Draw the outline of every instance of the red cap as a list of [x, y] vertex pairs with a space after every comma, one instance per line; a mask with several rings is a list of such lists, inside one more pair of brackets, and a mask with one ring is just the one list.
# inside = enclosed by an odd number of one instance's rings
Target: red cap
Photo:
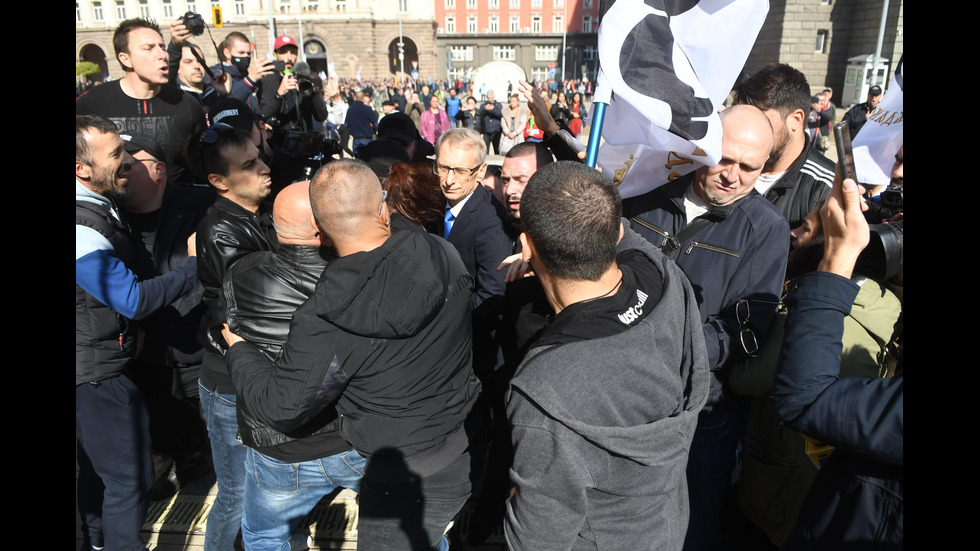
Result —
[[298, 48], [296, 41], [287, 35], [282, 35], [276, 38], [273, 50], [278, 50], [284, 46], [290, 45]]

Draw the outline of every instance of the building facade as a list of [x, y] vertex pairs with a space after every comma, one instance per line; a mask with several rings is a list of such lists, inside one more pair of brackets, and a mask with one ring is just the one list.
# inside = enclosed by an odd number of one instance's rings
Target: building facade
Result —
[[[396, 77], [401, 67], [397, 44], [401, 41], [404, 45], [407, 73], [413, 61], [434, 71], [437, 64], [436, 34], [432, 0], [99, 0], [76, 1], [76, 62], [91, 61], [103, 68], [101, 74], [92, 76], [95, 80], [120, 78], [123, 72], [115, 57], [112, 46], [112, 32], [121, 20], [136, 17], [150, 18], [158, 22], [165, 39], [169, 41], [169, 25], [188, 11], [201, 14], [208, 28], [203, 35], [193, 39], [202, 49], [209, 64], [218, 63], [218, 55], [210, 41], [219, 44], [229, 32], [238, 31], [251, 38], [259, 57], [270, 57], [275, 36], [287, 33], [303, 45], [303, 55], [314, 72], [326, 71], [329, 63], [333, 64], [340, 78], [353, 78], [359, 75], [367, 81]], [[213, 27], [212, 8], [219, 5], [224, 19], [222, 28]]]
[[434, 0], [438, 52], [442, 63], [439, 73], [440, 78], [460, 78], [465, 81], [470, 71], [493, 61], [509, 61], [519, 66], [531, 80], [538, 81], [587, 78], [594, 80], [598, 67], [597, 34], [599, 23], [600, 4], [598, 0]]

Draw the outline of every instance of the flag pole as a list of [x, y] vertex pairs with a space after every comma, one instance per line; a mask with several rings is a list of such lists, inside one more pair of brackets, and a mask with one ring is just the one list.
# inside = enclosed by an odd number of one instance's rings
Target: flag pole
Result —
[[597, 78], [595, 92], [593, 96], [592, 113], [592, 120], [590, 126], [590, 132], [586, 155], [585, 164], [590, 167], [595, 167], [597, 163], [597, 159], [601, 138], [602, 127], [604, 122], [605, 110], [611, 100], [612, 90], [600, 67]]

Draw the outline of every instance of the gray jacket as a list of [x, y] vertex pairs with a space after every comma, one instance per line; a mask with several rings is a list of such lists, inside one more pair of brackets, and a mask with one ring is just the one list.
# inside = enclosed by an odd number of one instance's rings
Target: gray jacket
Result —
[[[699, 413], [708, 396], [708, 363], [697, 304], [691, 284], [678, 267], [647, 242], [628, 229], [619, 249], [639, 249], [644, 255], [632, 258], [636, 262], [650, 262], [663, 278], [662, 295], [656, 305], [644, 305], [640, 290], [653, 295], [640, 277], [636, 281], [638, 303], [618, 318], [629, 327], [614, 335], [533, 348], [516, 371], [507, 399], [508, 417], [513, 425], [514, 459], [510, 476], [518, 491], [507, 507], [506, 537], [509, 549], [681, 549], [688, 526], [689, 508], [686, 474], [687, 460]], [[645, 318], [633, 316], [646, 309]]]

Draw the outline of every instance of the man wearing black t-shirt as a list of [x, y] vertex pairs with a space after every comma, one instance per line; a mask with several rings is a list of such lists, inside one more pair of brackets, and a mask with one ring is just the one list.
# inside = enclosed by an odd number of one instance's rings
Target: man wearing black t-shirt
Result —
[[169, 82], [169, 57], [163, 37], [157, 25], [149, 20], [136, 18], [123, 21], [114, 32], [113, 43], [116, 56], [126, 73], [123, 78], [89, 90], [76, 100], [76, 115], [97, 114], [112, 120], [122, 132], [136, 132], [148, 135], [164, 148], [168, 182], [187, 183], [192, 181], [183, 153], [186, 144], [190, 137], [198, 135], [205, 127], [204, 113], [199, 102]]

